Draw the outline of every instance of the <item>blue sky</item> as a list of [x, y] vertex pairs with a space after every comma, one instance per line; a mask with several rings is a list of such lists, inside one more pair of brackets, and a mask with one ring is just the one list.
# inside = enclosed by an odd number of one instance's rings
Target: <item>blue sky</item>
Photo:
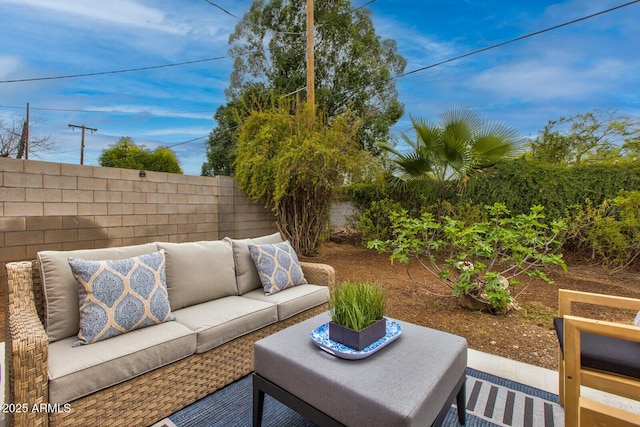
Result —
[[[504, 122], [518, 129], [523, 136], [533, 136], [551, 119], [593, 110], [612, 108], [638, 119], [640, 112], [640, 2], [608, 14], [398, 79], [399, 100], [405, 105], [405, 115], [393, 129], [395, 136], [410, 129], [409, 115], [434, 119], [446, 107], [465, 106], [477, 111], [486, 119]], [[124, 135], [150, 148], [172, 145], [186, 174], [199, 175], [205, 156], [205, 140], [215, 124], [212, 117], [216, 109], [226, 102], [224, 95], [232, 68], [231, 58], [183, 66], [89, 77], [0, 84], [0, 119], [6, 123], [23, 118], [27, 101], [31, 107], [31, 135], [50, 136], [57, 150], [29, 157], [33, 159], [77, 164], [80, 160], [80, 131], [69, 128], [68, 123], [96, 128], [99, 132], [86, 134], [85, 164], [96, 165], [101, 151]], [[191, 61], [226, 56], [228, 37], [238, 21], [202, 0], [176, 0], [160, 2], [149, 0], [0, 0], [0, 81], [110, 71]], [[622, 4], [626, 0], [512, 1], [484, 0], [378, 0], [369, 6], [378, 35], [397, 40], [399, 53], [407, 59], [407, 72]], [[239, 17], [249, 10], [250, 0], [211, 0]], [[355, 7], [367, 1], [351, 0]]]

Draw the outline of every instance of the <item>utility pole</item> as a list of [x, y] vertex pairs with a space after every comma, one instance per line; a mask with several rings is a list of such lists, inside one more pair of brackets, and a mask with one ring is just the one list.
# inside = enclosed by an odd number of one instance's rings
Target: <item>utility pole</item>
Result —
[[16, 158], [21, 159], [24, 157], [28, 161], [28, 156], [29, 124], [29, 103], [27, 103], [26, 114], [26, 118], [23, 124], [22, 130], [20, 138], [18, 145], [18, 152]]
[[307, 102], [309, 107], [313, 110], [315, 110], [315, 95], [314, 78], [315, 80], [314, 71], [314, 4], [313, 0], [306, 0], [307, 19], [307, 23], [306, 27], [307, 31], [307, 71], [306, 75], [307, 85]]
[[85, 139], [85, 130], [89, 130], [93, 133], [99, 129], [94, 128], [90, 128], [83, 125], [77, 125], [69, 124], [68, 126], [73, 129], [78, 128], [82, 129], [81, 146], [81, 152], [80, 165], [84, 165], [84, 159]]
[[28, 160], [29, 146], [28, 148], [29, 138], [29, 133], [30, 107], [28, 102], [26, 105], [26, 122], [24, 127], [25, 139], [25, 143], [24, 147], [25, 151], [25, 159]]

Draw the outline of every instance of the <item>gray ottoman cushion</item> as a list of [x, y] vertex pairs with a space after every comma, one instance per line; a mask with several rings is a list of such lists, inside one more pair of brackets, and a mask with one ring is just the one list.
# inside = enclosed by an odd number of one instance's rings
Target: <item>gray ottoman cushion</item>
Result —
[[330, 317], [325, 313], [255, 343], [254, 363], [256, 373], [276, 384], [345, 425], [365, 425], [398, 426], [431, 425], [464, 374], [467, 360], [467, 344], [464, 338], [400, 321], [403, 328], [402, 335], [393, 343], [368, 358], [354, 361], [341, 359], [324, 352], [311, 342], [310, 331], [328, 321]]

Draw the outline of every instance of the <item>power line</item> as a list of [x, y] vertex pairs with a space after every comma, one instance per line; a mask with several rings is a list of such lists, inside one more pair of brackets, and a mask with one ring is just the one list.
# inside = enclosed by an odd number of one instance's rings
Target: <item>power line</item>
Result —
[[371, 0], [366, 3], [349, 11], [345, 12], [327, 20], [315, 26], [315, 28], [318, 28], [323, 26], [343, 17], [351, 14], [359, 10], [364, 8], [373, 3], [377, 1], [378, 0]]
[[577, 23], [589, 19], [632, 5], [640, 2], [640, 0], [635, 0], [630, 2], [617, 6], [589, 15], [570, 21], [528, 34], [503, 42], [487, 47], [470, 52], [442, 61], [404, 73], [394, 76], [382, 81], [393, 80], [423, 71], [451, 62], [467, 57], [488, 51], [512, 43], [536, 36], [548, 32]]
[[[32, 110], [48, 111], [61, 112], [71, 112], [92, 113], [96, 113], [125, 114], [129, 114], [148, 113], [148, 111], [133, 111], [111, 110], [101, 110], [79, 109], [48, 108], [46, 107], [31, 107]], [[167, 114], [185, 114], [206, 113], [210, 113], [212, 110], [185, 111], [170, 111], [162, 111], [162, 113]], [[10, 106], [0, 105], [0, 109], [4, 108], [9, 109], [21, 109], [25, 107]]]
[[[376, 84], [394, 80], [421, 72], [438, 66], [481, 53], [509, 44], [529, 38], [567, 26], [583, 21], [611, 12], [627, 7], [640, 2], [640, 0], [634, 0], [605, 10], [550, 27], [521, 36], [487, 47], [479, 49], [451, 58], [423, 67], [412, 70], [411, 71], [375, 81], [363, 86], [351, 90], [345, 93], [352, 93], [352, 97], [359, 90], [367, 88]], [[300, 88], [287, 95], [295, 93], [305, 88]], [[338, 97], [335, 94], [333, 98]]]
[[25, 82], [49, 80], [65, 79], [72, 78], [93, 76], [124, 73], [141, 71], [164, 68], [181, 66], [219, 60], [232, 57], [227, 55], [228, 56], [215, 57], [197, 60], [161, 65], [127, 69], [100, 72], [66, 75], [33, 78], [6, 80], [0, 80], [0, 83], [12, 83]]
[[[232, 58], [229, 54], [225, 56], [215, 57], [183, 62], [160, 65], [100, 72], [84, 73], [65, 75], [18, 79], [0, 80], [0, 84], [7, 83], [17, 83], [39, 81], [67, 79], [73, 78], [125, 73], [181, 66]], [[370, 0], [369, 2], [350, 11], [346, 12], [317, 25], [316, 28], [324, 25], [363, 8], [378, 0]], [[203, 1], [219, 9], [225, 13], [241, 21], [245, 20], [214, 3], [208, 0]], [[268, 29], [268, 30], [278, 34], [293, 35], [306, 35], [306, 32], [285, 32]], [[248, 23], [251, 25], [256, 26], [256, 24]]]
[[207, 3], [217, 8], [222, 11], [226, 14], [240, 21], [248, 24], [256, 28], [260, 28], [265, 29], [272, 32], [276, 34], [293, 35], [305, 35], [305, 32], [284, 32], [271, 29], [254, 23], [246, 20], [246, 18], [241, 18], [225, 9], [217, 4], [212, 2], [208, 0], [203, 0]]
[[208, 0], [203, 0], [207, 3], [219, 9], [224, 12], [224, 13], [241, 21], [243, 19], [233, 14], [227, 10], [217, 4], [212, 2]]

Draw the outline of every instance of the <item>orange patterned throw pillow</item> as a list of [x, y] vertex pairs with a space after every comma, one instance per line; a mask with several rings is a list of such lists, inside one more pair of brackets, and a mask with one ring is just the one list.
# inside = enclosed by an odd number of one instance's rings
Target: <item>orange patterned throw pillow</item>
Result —
[[251, 256], [256, 266], [265, 294], [270, 295], [290, 287], [307, 283], [305, 279], [296, 254], [288, 241], [282, 243], [255, 245], [248, 245]]
[[163, 250], [127, 259], [95, 261], [70, 258], [69, 261], [73, 274], [77, 281], [80, 307], [80, 330], [78, 334], [79, 339], [74, 346], [93, 343], [137, 329], [176, 319], [171, 313], [167, 291], [165, 273], [165, 259]]

